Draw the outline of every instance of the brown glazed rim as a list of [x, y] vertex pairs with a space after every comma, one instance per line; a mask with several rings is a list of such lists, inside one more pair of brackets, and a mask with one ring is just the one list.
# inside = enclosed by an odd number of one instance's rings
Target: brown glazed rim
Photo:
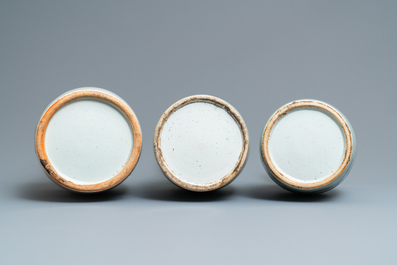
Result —
[[[81, 91], [73, 92], [60, 98], [47, 109], [40, 120], [36, 130], [35, 143], [36, 152], [40, 162], [45, 170], [54, 181], [64, 187], [75, 191], [87, 193], [98, 192], [112, 188], [122, 182], [131, 172], [134, 168], [139, 158], [141, 150], [141, 131], [138, 120], [132, 110], [123, 102], [119, 99], [109, 94], [93, 90], [83, 90]], [[45, 148], [45, 136], [47, 127], [54, 114], [62, 107], [71, 102], [80, 99], [94, 99], [104, 101], [116, 107], [124, 114], [132, 129], [133, 135], [133, 148], [129, 159], [122, 170], [115, 176], [110, 179], [100, 183], [94, 184], [77, 184], [64, 178], [55, 170], [48, 157]]]
[[[199, 192], [205, 192], [218, 189], [228, 184], [236, 177], [243, 167], [247, 157], [249, 146], [249, 139], [247, 127], [241, 115], [228, 103], [216, 97], [207, 95], [194, 95], [182, 99], [175, 103], [166, 110], [160, 119], [155, 130], [154, 143], [154, 150], [157, 161], [162, 170], [171, 181], [178, 186], [187, 190]], [[169, 169], [163, 157], [161, 147], [161, 133], [164, 125], [172, 113], [173, 113], [180, 108], [195, 102], [205, 102], [210, 103], [222, 108], [231, 115], [238, 125], [242, 133], [243, 141], [243, 147], [237, 163], [231, 172], [220, 180], [216, 182], [208, 184], [194, 184], [180, 179]]]
[[[312, 100], [304, 100], [302, 101], [296, 101], [288, 104], [280, 108], [270, 119], [267, 124], [263, 134], [261, 144], [262, 148], [261, 149], [264, 160], [270, 170], [276, 178], [287, 185], [302, 189], [313, 189], [322, 187], [328, 185], [336, 179], [343, 173], [351, 159], [353, 149], [353, 145], [351, 132], [347, 123], [340, 113], [330, 106], [324, 103]], [[269, 154], [268, 145], [269, 138], [273, 127], [277, 122], [281, 118], [289, 112], [299, 108], [308, 108], [306, 107], [316, 108], [328, 112], [338, 121], [342, 128], [345, 135], [346, 145], [345, 154], [342, 162], [338, 169], [330, 176], [320, 181], [309, 183], [303, 183], [292, 180], [282, 174], [274, 165]]]

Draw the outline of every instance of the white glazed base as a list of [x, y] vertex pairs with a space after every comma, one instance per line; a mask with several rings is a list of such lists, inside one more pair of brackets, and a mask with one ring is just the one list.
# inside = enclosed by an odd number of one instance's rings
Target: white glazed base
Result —
[[165, 123], [161, 135], [161, 147], [164, 160], [166, 164], [176, 177], [184, 181], [194, 184], [205, 185], [220, 181], [224, 177], [230, 173], [236, 165], [243, 148], [242, 137], [242, 133], [238, 125], [231, 115], [222, 108], [207, 102], [194, 102], [175, 111], [168, 119]]
[[192, 191], [205, 192], [216, 190], [229, 184], [237, 177], [243, 168], [248, 155], [249, 145], [248, 131], [244, 121], [239, 113], [228, 103], [216, 97], [205, 95], [194, 95], [180, 100], [167, 109], [160, 119], [155, 131], [154, 142], [154, 149], [157, 161], [162, 170], [168, 179], [181, 188]]
[[263, 164], [270, 177], [280, 186], [292, 192], [309, 193], [318, 193], [325, 192], [337, 186], [343, 181], [350, 171], [354, 162], [356, 154], [356, 138], [352, 127], [344, 115], [334, 107], [321, 101], [311, 100], [298, 100], [287, 104], [280, 108], [271, 116], [264, 129], [261, 139], [261, 147], [260, 151]]
[[269, 139], [269, 148], [270, 156], [274, 164], [286, 177], [298, 182], [315, 182], [328, 177], [334, 173], [338, 169], [342, 162], [345, 151], [345, 138], [340, 124], [327, 112], [314, 108], [306, 108], [291, 111], [281, 118], [274, 126]]
[[35, 132], [35, 149], [40, 163], [50, 179], [62, 187], [78, 192], [91, 193], [105, 191], [118, 185], [129, 176], [138, 161], [141, 152], [142, 138], [139, 122], [134, 113], [127, 103], [114, 93], [103, 89], [91, 87], [85, 87], [71, 90], [63, 94], [50, 103], [41, 117]]
[[64, 178], [79, 184], [96, 184], [107, 180], [113, 177], [121, 171], [128, 160], [132, 150], [133, 142], [132, 131], [125, 117], [119, 110], [107, 103], [98, 100], [88, 99], [83, 99], [69, 103], [57, 111], [50, 121], [47, 128], [45, 138], [45, 146], [49, 160], [57, 172]]

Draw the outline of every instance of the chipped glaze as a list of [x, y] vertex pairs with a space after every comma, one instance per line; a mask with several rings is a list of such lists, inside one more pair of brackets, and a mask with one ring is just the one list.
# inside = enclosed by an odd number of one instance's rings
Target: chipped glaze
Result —
[[154, 143], [156, 158], [165, 175], [173, 182], [182, 188], [194, 191], [208, 191], [220, 188], [231, 182], [241, 170], [245, 162], [248, 151], [248, 132], [244, 122], [240, 115], [231, 105], [220, 99], [211, 96], [199, 95], [180, 100], [168, 109], [161, 118], [156, 129]]
[[141, 132], [138, 120], [129, 106], [120, 97], [109, 91], [97, 88], [81, 88], [66, 92], [53, 101], [47, 108], [41, 118], [36, 130], [35, 144], [36, 152], [43, 167], [53, 181], [65, 188], [80, 192], [97, 192], [109, 189], [121, 183], [131, 172], [137, 163], [141, 149]]
[[353, 164], [356, 153], [356, 140], [352, 127], [344, 115], [332, 106], [321, 101], [309, 100], [300, 100], [289, 103], [278, 110], [270, 119], [264, 129], [261, 140], [261, 155], [263, 163], [271, 178], [282, 187], [291, 191], [309, 193], [318, 193], [327, 191], [337, 186], [348, 174]]

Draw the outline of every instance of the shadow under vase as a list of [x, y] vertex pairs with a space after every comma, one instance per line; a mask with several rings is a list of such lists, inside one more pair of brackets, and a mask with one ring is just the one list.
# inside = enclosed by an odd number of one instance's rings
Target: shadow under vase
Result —
[[54, 202], [77, 203], [96, 202], [107, 201], [111, 201], [119, 199], [127, 193], [127, 188], [121, 184], [118, 186], [106, 191], [95, 193], [80, 193], [68, 190], [58, 186], [50, 181], [37, 182], [23, 183], [18, 186], [16, 192], [16, 196], [22, 199], [27, 200], [33, 201]]
[[145, 199], [163, 201], [186, 202], [200, 202], [219, 201], [226, 200], [230, 196], [234, 194], [234, 188], [230, 186], [227, 186], [217, 190], [206, 192], [195, 192], [183, 189], [177, 186], [171, 182], [166, 180], [156, 181], [139, 185], [134, 185], [131, 192], [133, 196]]

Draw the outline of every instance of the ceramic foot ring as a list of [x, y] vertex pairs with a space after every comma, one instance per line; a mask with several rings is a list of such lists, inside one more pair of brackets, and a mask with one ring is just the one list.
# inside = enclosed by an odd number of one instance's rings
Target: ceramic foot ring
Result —
[[180, 100], [167, 109], [160, 119], [155, 131], [154, 142], [154, 149], [157, 162], [168, 179], [181, 188], [193, 191], [202, 192], [215, 190], [224, 187], [236, 178], [242, 169], [246, 161], [249, 147], [249, 141], [248, 130], [242, 117], [230, 104], [216, 97], [204, 95], [195, 95]]
[[99, 192], [113, 188], [125, 180], [134, 168], [140, 156], [142, 143], [140, 126], [137, 118], [131, 108], [120, 97], [109, 91], [97, 88], [81, 88], [69, 91], [55, 99], [44, 112], [37, 127], [35, 137], [35, 149], [40, 162], [50, 179], [61, 186], [70, 190], [86, 193]]
[[265, 127], [261, 139], [261, 155], [264, 166], [271, 178], [280, 186], [292, 192], [311, 193], [319, 193], [327, 191], [335, 187], [343, 181], [351, 169], [356, 155], [356, 140], [352, 126], [342, 113], [330, 105], [320, 101], [310, 100], [299, 100], [285, 105], [275, 112]]

